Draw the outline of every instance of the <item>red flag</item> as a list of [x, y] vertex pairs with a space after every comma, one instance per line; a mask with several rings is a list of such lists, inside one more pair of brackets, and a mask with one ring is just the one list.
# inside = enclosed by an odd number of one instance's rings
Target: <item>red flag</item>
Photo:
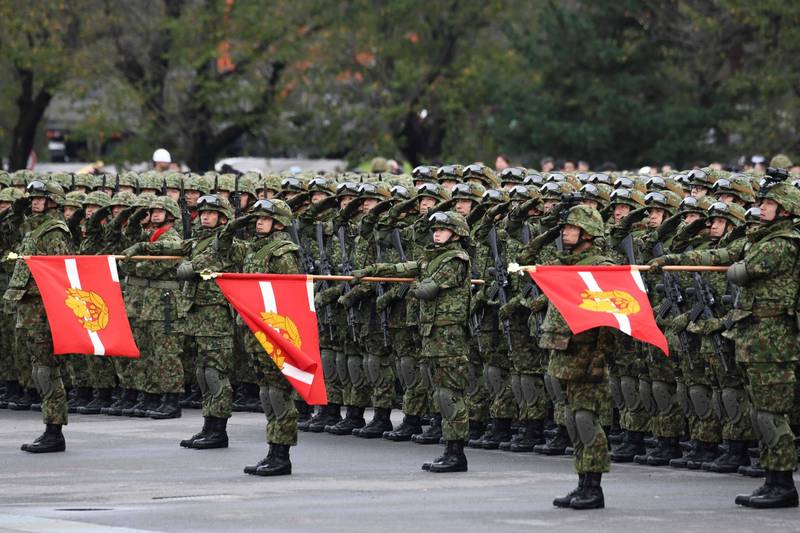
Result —
[[259, 341], [265, 351], [304, 400], [311, 405], [327, 405], [327, 397], [319, 349], [318, 329], [314, 301], [313, 281], [304, 275], [248, 274], [226, 274], [218, 275], [216, 282], [225, 296], [238, 312]]
[[113, 256], [32, 256], [25, 259], [39, 289], [51, 330], [55, 354], [88, 354], [137, 358], [140, 354], [133, 338], [120, 287], [116, 261]]
[[615, 328], [635, 338], [659, 348], [668, 356], [668, 342], [656, 324], [651, 306], [639, 271], [627, 266], [590, 266], [570, 265], [566, 266], [537, 266], [535, 271], [529, 271], [535, 282], [564, 317], [574, 334], [596, 327], [605, 326]]

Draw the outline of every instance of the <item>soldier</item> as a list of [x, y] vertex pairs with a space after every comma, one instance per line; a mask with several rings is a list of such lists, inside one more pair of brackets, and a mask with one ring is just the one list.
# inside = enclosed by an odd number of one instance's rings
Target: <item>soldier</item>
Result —
[[412, 289], [414, 296], [420, 300], [420, 326], [425, 372], [435, 391], [434, 395], [442, 416], [442, 431], [446, 445], [444, 454], [431, 462], [423, 464], [422, 469], [437, 473], [467, 471], [468, 465], [463, 446], [468, 435], [468, 412], [464, 394], [467, 382], [468, 362], [466, 354], [468, 343], [466, 323], [468, 316], [470, 292], [470, 255], [462, 248], [460, 240], [469, 238], [469, 230], [465, 218], [454, 211], [434, 212], [429, 218], [433, 242], [425, 248], [425, 260], [395, 264], [379, 264], [354, 272], [355, 280], [371, 275], [413, 275], [419, 278]]
[[660, 257], [651, 262], [654, 267], [666, 264], [731, 264], [727, 275], [728, 281], [742, 288], [734, 304], [730, 336], [734, 339], [736, 361], [745, 372], [753, 428], [761, 443], [760, 463], [766, 470], [766, 482], [749, 495], [743, 494], [736, 497], [735, 504], [758, 508], [798, 507], [798, 495], [791, 475], [797, 463], [793, 432], [789, 424], [789, 414], [793, 407], [796, 381], [795, 369], [798, 358], [798, 327], [796, 321], [799, 273], [797, 260], [800, 249], [800, 235], [794, 227], [792, 217], [800, 216], [800, 192], [786, 181], [786, 173], [771, 168], [773, 176], [766, 179], [759, 192], [760, 217], [764, 225], [750, 231], [745, 245], [705, 251], [694, 251]]
[[[554, 500], [554, 506], [576, 509], [594, 509], [604, 507], [604, 497], [601, 485], [602, 473], [609, 471], [610, 465], [606, 436], [599, 418], [609, 393], [605, 358], [613, 351], [613, 334], [608, 328], [596, 328], [576, 335], [572, 334], [565, 320], [552, 303], [548, 305], [538, 346], [550, 350], [548, 369], [551, 391], [555, 397], [563, 397], [565, 404], [565, 421], [574, 447], [575, 467], [579, 477], [578, 487], [567, 495]], [[564, 252], [558, 254], [558, 263], [568, 265], [613, 265], [613, 260], [604, 256], [602, 249], [594, 242], [605, 235], [602, 218], [597, 211], [587, 206], [579, 205], [569, 209], [562, 231]]]
[[[135, 317], [134, 335], [142, 352], [135, 371], [137, 375], [137, 388], [145, 393], [144, 402], [131, 412], [134, 416], [158, 419], [176, 418], [181, 416], [179, 399], [184, 389], [183, 369], [180, 357], [182, 349], [182, 339], [174, 329], [176, 320], [180, 318], [178, 302], [179, 283], [175, 279], [175, 263], [168, 261], [137, 261], [130, 269], [126, 281], [127, 285], [144, 289], [136, 302], [140, 307], [133, 313]], [[127, 257], [141, 254], [147, 244], [159, 242], [164, 246], [182, 241], [174, 225], [180, 224], [181, 214], [177, 203], [171, 197], [152, 197], [148, 208], [150, 228], [145, 229], [133, 219], [126, 229], [127, 238], [135, 243], [122, 253]]]
[[[16, 250], [22, 237], [18, 225], [22, 219], [22, 214], [15, 214], [12, 208], [14, 202], [23, 196], [22, 192], [10, 186], [10, 179], [7, 173], [0, 172], [0, 182], [7, 186], [0, 191], [0, 287], [6, 288], [13, 272], [14, 262], [4, 261], [8, 253]], [[14, 403], [19, 399], [21, 392], [19, 369], [15, 363], [14, 346], [15, 320], [13, 308], [4, 304], [0, 310], [0, 377], [5, 383], [5, 389], [0, 398], [0, 408], [7, 408], [10, 403]]]
[[[29, 358], [34, 383], [42, 399], [42, 415], [46, 428], [45, 433], [31, 443], [22, 445], [22, 450], [33, 453], [44, 453], [64, 451], [66, 446], [61, 427], [67, 424], [67, 409], [66, 394], [61, 377], [61, 362], [54, 356], [50, 329], [39, 292], [24, 259], [20, 257], [16, 262], [9, 286], [4, 295], [4, 300], [12, 302], [16, 309], [16, 351]], [[31, 212], [25, 223], [29, 230], [18, 248], [21, 255], [66, 255], [69, 251], [69, 231], [59, 212], [59, 208], [64, 200], [64, 192], [60, 185], [35, 180], [28, 184], [26, 196], [17, 200], [12, 208], [20, 212], [30, 206]]]
[[[221, 233], [217, 245], [219, 253], [242, 266], [242, 271], [246, 273], [256, 273], [295, 274], [299, 272], [298, 255], [298, 246], [294, 244], [285, 229], [292, 224], [292, 214], [287, 204], [280, 200], [258, 200], [246, 216], [238, 219]], [[289, 451], [297, 442], [297, 428], [298, 412], [294, 402], [293, 389], [274, 362], [267, 357], [263, 348], [253, 334], [245, 337], [245, 346], [256, 372], [263, 409], [268, 421], [266, 433], [266, 440], [269, 448], [267, 456], [254, 465], [245, 467], [244, 472], [252, 475], [267, 476], [290, 475], [292, 470]], [[242, 227], [255, 219], [255, 237], [249, 242], [234, 242], [233, 233], [238, 227]]]

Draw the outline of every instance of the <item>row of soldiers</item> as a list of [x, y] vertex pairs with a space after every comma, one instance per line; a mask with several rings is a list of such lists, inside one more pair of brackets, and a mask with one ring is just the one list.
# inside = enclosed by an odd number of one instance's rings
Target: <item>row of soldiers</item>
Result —
[[[497, 174], [479, 163], [467, 166], [417, 167], [410, 176], [354, 175], [330, 176], [189, 175], [152, 173], [108, 179], [61, 176], [45, 181], [18, 174], [0, 177], [4, 249], [18, 249], [23, 253], [144, 253], [186, 256], [178, 268], [167, 262], [123, 262], [126, 306], [142, 356], [139, 361], [68, 356], [51, 363], [84, 401], [91, 388], [107, 413], [169, 418], [180, 415], [180, 395], [195, 385], [203, 392], [204, 428], [181, 445], [200, 449], [227, 446], [225, 423], [232, 409], [232, 383], [244, 397], [256, 390], [268, 419], [269, 456], [245, 472], [271, 476], [291, 472], [288, 450], [295, 442], [299, 411], [282, 376], [264, 362], [262, 347], [238, 324], [213, 283], [197, 279], [201, 270], [355, 275], [352, 284], [318, 284], [316, 292], [321, 354], [330, 403], [299, 424], [302, 430], [446, 445], [445, 454], [422, 467], [435, 473], [467, 470], [463, 446], [558, 455], [573, 451], [580, 482], [575, 492], [553, 503], [574, 509], [603, 506], [600, 478], [610, 460], [766, 476], [769, 487], [777, 486], [772, 472], [792, 472], [796, 452], [774, 459], [759, 427], [753, 393], [774, 397], [777, 383], [794, 385], [796, 349], [782, 355], [792, 372], [768, 376], [755, 390], [740, 361], [736, 327], [754, 315], [731, 312], [741, 301], [741, 287], [717, 274], [645, 274], [656, 315], [670, 338], [671, 358], [622, 334], [601, 329], [574, 336], [530, 279], [507, 274], [508, 262], [584, 264], [641, 263], [668, 252], [694, 251], [693, 262], [709, 261], [701, 252], [744, 242], [764, 225], [754, 204], [762, 177], [699, 169], [663, 178], [597, 174], [540, 174], [513, 166]], [[41, 194], [55, 205], [50, 215], [66, 238], [66, 248], [25, 250], [24, 241], [33, 234], [26, 198]], [[35, 335], [14, 305], [17, 340], [14, 363], [3, 365], [7, 397], [20, 382], [31, 400], [33, 384], [21, 344]], [[793, 389], [765, 412], [787, 416], [770, 420], [784, 442], [799, 419]], [[361, 283], [363, 276], [374, 275], [421, 275], [417, 284]], [[389, 420], [399, 384], [404, 421], [394, 428]], [[755, 437], [762, 437], [761, 460], [752, 466], [749, 455]], [[468, 270], [466, 298], [446, 295], [462, 289], [464, 264]], [[784, 185], [768, 190], [791, 199], [794, 189]], [[10, 287], [17, 290], [20, 265], [14, 265]], [[784, 202], [787, 213], [800, 216], [800, 207]], [[789, 308], [771, 306], [777, 315], [790, 317]], [[607, 432], [619, 445], [608, 454]], [[363, 410], [374, 406], [374, 417], [367, 424]], [[111, 391], [115, 384], [123, 392], [112, 402]], [[47, 426], [66, 424], [66, 413]], [[435, 235], [449, 232], [443, 243]]]

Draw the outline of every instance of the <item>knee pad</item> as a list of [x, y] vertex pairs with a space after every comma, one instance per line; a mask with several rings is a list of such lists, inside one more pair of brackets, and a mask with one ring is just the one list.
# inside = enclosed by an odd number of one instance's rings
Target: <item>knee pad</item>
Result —
[[775, 446], [783, 435], [791, 435], [791, 430], [786, 416], [782, 414], [778, 414], [765, 411], [756, 411], [756, 420], [761, 438], [767, 447], [771, 448]]
[[669, 411], [675, 401], [675, 393], [672, 385], [662, 381], [652, 381], [652, 395], [659, 412], [663, 414]]
[[692, 406], [688, 389], [684, 382], [678, 382], [676, 386], [676, 394], [677, 400], [685, 416], [689, 416], [692, 412]]
[[711, 413], [711, 396], [712, 392], [710, 388], [704, 385], [693, 385], [689, 387], [689, 396], [691, 401], [693, 413], [701, 420], [705, 420]]
[[333, 380], [337, 377], [336, 360], [336, 354], [333, 350], [323, 349], [320, 354], [323, 368], [324, 378], [327, 381]]
[[567, 406], [564, 411], [565, 421], [565, 425], [571, 441], [575, 445], [578, 441], [578, 437], [575, 416], [575, 414], [573, 410]]
[[467, 379], [467, 386], [465, 390], [466, 395], [470, 395], [476, 393], [483, 381], [483, 374], [482, 370], [475, 364], [470, 362], [468, 366]]
[[367, 374], [369, 381], [372, 386], [379, 386], [381, 381], [381, 364], [382, 362], [381, 358], [375, 355], [368, 355], [365, 364]]
[[399, 374], [403, 388], [408, 389], [414, 387], [419, 379], [418, 374], [418, 364], [414, 357], [405, 356], [400, 358], [399, 365]]
[[352, 355], [347, 357], [347, 365], [349, 378], [353, 386], [357, 388], [363, 386], [365, 381], [363, 358], [359, 356], [354, 356]]
[[205, 373], [204, 368], [198, 366], [195, 370], [195, 376], [202, 395], [206, 394], [208, 390], [208, 385], [206, 381]]
[[656, 413], [657, 409], [656, 403], [652, 391], [652, 385], [649, 381], [639, 380], [639, 396], [641, 403], [646, 411], [652, 415]]
[[43, 398], [49, 394], [52, 388], [51, 375], [51, 367], [39, 366], [34, 366], [32, 372], [32, 379], [41, 397]]
[[566, 403], [566, 395], [561, 383], [558, 379], [548, 374], [544, 377], [547, 390], [548, 389], [552, 401], [557, 404], [562, 404]]
[[349, 376], [347, 360], [348, 358], [344, 352], [336, 352], [335, 359], [336, 368], [336, 372], [340, 382], [345, 383], [349, 382]]
[[278, 420], [285, 418], [293, 404], [292, 400], [290, 398], [288, 393], [283, 390], [273, 386], [269, 386], [268, 389], [269, 400], [271, 405], [274, 416]]
[[268, 419], [273, 413], [272, 407], [269, 396], [269, 386], [262, 385], [259, 389], [259, 398], [265, 415]]
[[208, 390], [212, 397], [216, 397], [221, 394], [223, 386], [223, 382], [226, 378], [220, 375], [218, 370], [207, 366], [204, 370], [205, 378]]
[[723, 388], [721, 395], [721, 401], [725, 416], [733, 422], [738, 421], [745, 411], [746, 404], [742, 400], [743, 392], [733, 388]]
[[486, 365], [484, 369], [484, 378], [492, 396], [496, 396], [500, 394], [504, 386], [506, 377], [506, 372], [502, 369], [498, 367], [490, 365]]
[[537, 400], [539, 396], [539, 384], [538, 380], [535, 376], [527, 375], [522, 375], [520, 378], [520, 384], [522, 396], [525, 404], [529, 406], [534, 404]]
[[524, 400], [522, 395], [520, 379], [520, 375], [516, 374], [512, 374], [510, 379], [512, 392], [514, 396], [516, 403], [520, 406], [524, 405]]
[[625, 404], [624, 399], [622, 393], [621, 385], [621, 381], [619, 377], [609, 377], [609, 390], [614, 406], [618, 409], [622, 409]]
[[576, 426], [578, 439], [587, 447], [593, 444], [597, 436], [597, 426], [595, 414], [593, 412], [585, 410], [579, 410], [574, 413], [575, 426]]
[[430, 367], [428, 363], [419, 362], [419, 372], [426, 390], [430, 391], [434, 389], [432, 377]]
[[639, 385], [639, 381], [635, 378], [631, 376], [622, 376], [620, 379], [620, 387], [625, 406], [630, 410], [638, 410], [642, 405], [642, 400], [640, 396], [638, 385]]
[[455, 419], [457, 409], [453, 391], [450, 389], [445, 387], [441, 387], [436, 390], [436, 396], [441, 414], [444, 419], [451, 421]]

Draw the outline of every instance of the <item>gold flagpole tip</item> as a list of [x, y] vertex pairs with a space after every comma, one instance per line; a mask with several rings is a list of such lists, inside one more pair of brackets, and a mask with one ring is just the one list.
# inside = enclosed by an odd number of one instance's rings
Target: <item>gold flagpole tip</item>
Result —
[[7, 261], [12, 261], [16, 260], [20, 257], [17, 253], [13, 252], [9, 252], [6, 258]]
[[207, 269], [203, 270], [199, 273], [199, 274], [201, 278], [205, 281], [218, 277], [221, 274], [217, 272], [213, 272]]

